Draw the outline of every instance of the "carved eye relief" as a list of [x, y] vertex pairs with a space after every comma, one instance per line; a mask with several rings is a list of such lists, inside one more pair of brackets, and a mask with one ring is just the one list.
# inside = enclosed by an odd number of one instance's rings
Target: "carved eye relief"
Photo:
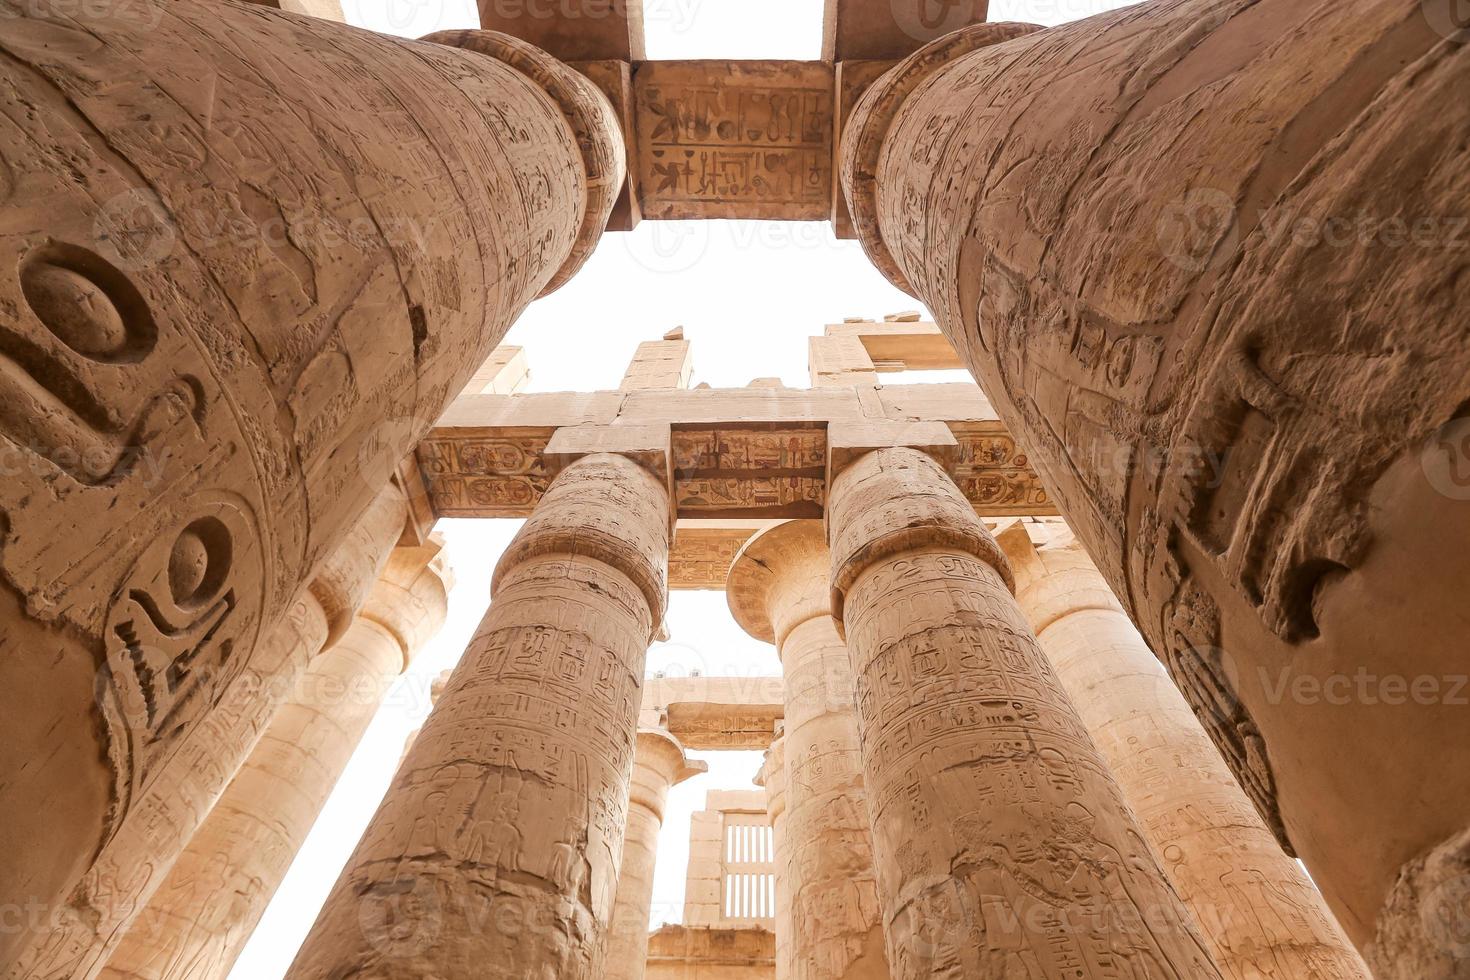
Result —
[[63, 243], [51, 243], [26, 258], [19, 275], [21, 290], [35, 317], [58, 339], [76, 353], [91, 360], [110, 364], [138, 362], [154, 348], [158, 330], [142, 297], [127, 276], [90, 250]]
[[195, 520], [183, 530], [175, 541], [169, 557], [167, 575], [171, 597], [180, 608], [197, 608], [212, 600], [222, 589], [232, 564], [232, 541], [228, 529], [212, 516]]

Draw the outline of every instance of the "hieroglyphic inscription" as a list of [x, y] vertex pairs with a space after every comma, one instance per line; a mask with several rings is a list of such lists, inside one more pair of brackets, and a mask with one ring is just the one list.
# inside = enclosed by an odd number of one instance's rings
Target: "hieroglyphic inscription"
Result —
[[981, 516], [1007, 516], [1023, 513], [1029, 515], [1048, 515], [1056, 513], [1055, 505], [1048, 497], [1024, 452], [1017, 446], [1013, 437], [999, 423], [954, 423], [949, 425], [959, 444], [951, 476]]
[[549, 428], [517, 429], [486, 430], [482, 435], [454, 430], [452, 439], [433, 435], [418, 446], [417, 457], [438, 516], [512, 517], [526, 515], [540, 499], [552, 479], [541, 455], [554, 430]]
[[894, 977], [912, 980], [952, 964], [965, 975], [1031, 978], [1078, 975], [1107, 968], [1137, 975], [1190, 978], [1217, 976], [1089, 738], [1000, 577], [989, 565], [964, 555], [928, 552], [883, 559], [860, 576], [846, 599], [848, 638], [858, 670], [858, 706], [880, 884], [889, 925], [889, 959]]
[[673, 436], [675, 499], [681, 516], [700, 517], [819, 517], [825, 494], [826, 437], [823, 429], [731, 427], [698, 430], [676, 429]]
[[395, 781], [296, 961], [293, 975], [311, 979], [383, 968], [379, 965], [410, 955], [439, 973], [473, 960], [487, 978], [600, 977], [626, 823], [645, 652], [655, 625], [662, 619], [664, 570], [668, 546], [668, 498], [662, 484], [626, 458], [597, 455], [574, 462], [557, 477], [502, 559], [493, 583], [493, 603], [434, 711], [402, 763]]
[[913, 449], [887, 449], [860, 458], [835, 479], [828, 521], [833, 553], [834, 610], [842, 619], [856, 677], [856, 705], [891, 977], [906, 980], [942, 975], [1032, 978], [1105, 975], [1180, 978], [1220, 977], [1010, 591], [1006, 560], [956, 487], [931, 458]]
[[702, 528], [680, 527], [676, 533], [669, 563], [669, 583], [671, 589], [690, 589], [724, 590], [731, 564], [739, 550], [754, 532], [754, 528]]
[[832, 184], [833, 66], [816, 62], [652, 62], [639, 64], [634, 76], [639, 148], [640, 190], [644, 216], [657, 219], [708, 218], [758, 218], [817, 221], [827, 218]]

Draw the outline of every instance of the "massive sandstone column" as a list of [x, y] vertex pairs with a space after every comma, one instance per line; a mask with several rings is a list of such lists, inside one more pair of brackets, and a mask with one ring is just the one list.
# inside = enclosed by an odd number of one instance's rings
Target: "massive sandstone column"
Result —
[[1470, 866], [1470, 766], [1423, 767], [1447, 745], [1470, 745], [1470, 716], [1455, 693], [1464, 669], [1464, 582], [1470, 579], [1470, 345], [1465, 344], [1467, 141], [1470, 137], [1470, 38], [1455, 0], [1157, 0], [1016, 39], [1016, 28], [983, 24], [929, 45], [874, 85], [851, 116], [843, 146], [843, 178], [865, 248], [892, 280], [923, 299], [990, 397], [1154, 651], [1165, 661], [1270, 825], [1301, 855], [1351, 937], [1367, 944], [1388, 901], [1382, 972], [1389, 976], [1450, 976], [1469, 937], [1435, 925], [1463, 921], [1455, 878]]
[[118, 914], [166, 873], [166, 862], [121, 868], [100, 856], [136, 829], [141, 803], [233, 682], [251, 670], [313, 571], [344, 538], [399, 463], [533, 296], [569, 275], [593, 245], [621, 178], [622, 147], [610, 106], [587, 83], [534, 48], [489, 34], [452, 38], [478, 50], [394, 39], [260, 7], [147, 0], [98, 6], [0, 0], [0, 346], [0, 689], [9, 692], [0, 724], [0, 907], [26, 909], [24, 927], [0, 931], [4, 977], [86, 976], [92, 967], [51, 919], [117, 934]]
[[933, 459], [911, 448], [870, 451], [837, 475], [830, 488], [827, 516], [832, 552], [832, 605], [843, 626], [857, 676], [857, 711], [890, 967], [894, 980], [943, 976], [957, 980], [1115, 975], [1186, 980], [1220, 977], [1077, 715], [1014, 601], [1005, 559], [963, 495]]
[[687, 760], [683, 746], [666, 730], [645, 727], [637, 732], [625, 837], [617, 882], [603, 975], [608, 980], [642, 980], [645, 974], [658, 839], [670, 787], [709, 769], [705, 762]]
[[405, 761], [288, 974], [295, 980], [371, 976], [385, 980], [472, 976], [493, 980], [600, 977], [622, 850], [646, 648], [665, 611], [671, 500], [664, 484], [624, 456], [601, 453], [574, 462], [558, 475], [496, 567], [491, 608]]
[[731, 565], [726, 594], [735, 619], [752, 637], [776, 644], [782, 660], [785, 697], [785, 814], [779, 851], [789, 865], [781, 870], [790, 900], [791, 980], [888, 980], [854, 700], [854, 679], [850, 657], [831, 617], [830, 560], [821, 521], [790, 521], [760, 532], [743, 547]]
[[343, 637], [314, 659], [248, 759], [102, 971], [103, 980], [223, 980], [250, 937], [390, 687], [443, 622], [447, 609], [448, 573], [440, 557], [443, 542], [433, 538], [425, 546], [396, 548], [358, 615]]
[[1059, 523], [1032, 526], [1044, 540], [1035, 544], [1026, 524], [1016, 522], [997, 537], [1015, 575], [1017, 600], [1068, 694], [1175, 887], [1194, 916], [1224, 975], [1233, 980], [1279, 977], [1306, 980], [1368, 980], [1368, 972], [1299, 865], [1281, 850], [1185, 702], [1071, 532]]
[[288, 701], [313, 656], [345, 634], [403, 530], [408, 508], [402, 491], [392, 483], [381, 492], [353, 530], [319, 569], [303, 595], [263, 642], [260, 650], [230, 683], [167, 764], [134, 802], [133, 815], [104, 846], [65, 906], [41, 909], [26, 925], [37, 933], [16, 959], [8, 963], [6, 976], [70, 980], [94, 975], [155, 892], [283, 705]]
[[787, 825], [787, 776], [785, 762], [785, 739], [783, 722], [777, 722], [777, 733], [754, 781], [766, 791], [767, 815], [771, 826], [774, 858], [775, 913], [774, 917], [775, 980], [789, 980], [794, 975], [793, 950], [794, 927], [791, 884], [786, 875], [791, 856]]

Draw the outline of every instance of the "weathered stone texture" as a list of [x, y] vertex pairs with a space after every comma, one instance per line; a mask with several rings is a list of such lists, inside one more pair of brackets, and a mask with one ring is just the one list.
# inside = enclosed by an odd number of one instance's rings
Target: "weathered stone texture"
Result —
[[[989, 24], [930, 46], [872, 87], [852, 118], [843, 150], [845, 187], [866, 247], [884, 271], [928, 304], [1155, 651], [1165, 662], [1269, 824], [1302, 856], [1350, 936], [1364, 946], [1401, 868], [1464, 830], [1470, 806], [1470, 766], [1448, 766], [1430, 780], [1403, 760], [1470, 743], [1470, 713], [1446, 703], [1445, 679], [1463, 674], [1462, 584], [1470, 574], [1470, 513], [1463, 502], [1463, 417], [1470, 402], [1470, 355], [1463, 324], [1470, 293], [1463, 223], [1470, 50], [1443, 0], [1159, 0], [1026, 36]], [[1321, 694], [1369, 677], [1370, 691], [1334, 705]], [[1438, 690], [1425, 698], [1394, 694], [1423, 677]]]
[[705, 762], [687, 760], [683, 746], [665, 730], [641, 728], [637, 736], [625, 836], [609, 935], [604, 976], [608, 980], [643, 980], [648, 952], [649, 930], [659, 836], [670, 787], [708, 770]]
[[[584, 105], [574, 121], [529, 75], [485, 55], [393, 39], [257, 6], [147, 1], [90, 8], [81, 22], [72, 4], [2, 3], [0, 148], [0, 442], [21, 465], [0, 486], [0, 686], [35, 693], [0, 713], [0, 906], [40, 905], [63, 924], [0, 933], [0, 958], [8, 978], [87, 977], [142, 895], [162, 878], [171, 859], [121, 853], [122, 842], [161, 831], [140, 829], [148, 801], [219, 711], [231, 685], [260, 669], [266, 638], [289, 613], [315, 568], [344, 540], [399, 463], [528, 301], [585, 255], [594, 189], [586, 144], [623, 160], [605, 99]], [[198, 820], [208, 807], [171, 792], [164, 796]]]
[[347, 633], [311, 662], [249, 757], [99, 975], [105, 980], [223, 980], [249, 939], [392, 683], [442, 624], [447, 608], [447, 575], [439, 558], [442, 542], [395, 550]]
[[857, 676], [857, 713], [891, 976], [898, 980], [945, 975], [963, 980], [1119, 973], [1190, 980], [1220, 976], [1010, 593], [1009, 570], [997, 545], [937, 463], [912, 449], [878, 449], [836, 477], [828, 523], [832, 552], [834, 614], [843, 625]]
[[746, 631], [777, 646], [782, 662], [786, 700], [783, 762], [786, 778], [783, 822], [777, 857], [789, 862], [778, 876], [778, 887], [790, 887], [791, 980], [888, 980], [854, 700], [854, 675], [848, 652], [832, 621], [829, 579], [831, 563], [821, 522], [794, 520], [763, 531], [746, 544], [732, 566], [727, 593], [733, 615]]
[[1180, 897], [1192, 913], [1224, 976], [1237, 980], [1276, 976], [1316, 980], [1368, 980], [1368, 971], [1299, 864], [1284, 853], [1247, 798], [1186, 703], [1069, 530], [1060, 521], [1037, 526], [1014, 522], [997, 537], [1015, 573], [1018, 601], [1067, 692]]
[[357, 974], [408, 979], [434, 974], [523, 980], [525, 976], [600, 977], [626, 822], [646, 646], [663, 617], [670, 518], [667, 490], [645, 470], [621, 456], [598, 453], [567, 466], [501, 558], [492, 583], [492, 605], [291, 969], [292, 980], [311, 980]]

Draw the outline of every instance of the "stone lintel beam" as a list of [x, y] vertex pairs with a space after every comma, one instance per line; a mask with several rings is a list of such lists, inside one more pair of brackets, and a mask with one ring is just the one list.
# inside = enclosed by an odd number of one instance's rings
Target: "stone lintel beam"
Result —
[[522, 38], [566, 62], [606, 60], [639, 61], [645, 57], [645, 37], [643, 23], [643, 0], [479, 0], [480, 27]]
[[990, 0], [953, 0], [940, 4], [927, 0], [890, 0], [878, 4], [870, 0], [825, 0], [822, 57], [824, 61], [837, 62], [859, 59], [897, 60], [906, 57], [926, 44], [961, 28], [986, 21]]
[[823, 333], [827, 338], [855, 338], [863, 347], [879, 373], [932, 370], [964, 370], [966, 366], [949, 340], [938, 326], [931, 322], [886, 319], [882, 322], [849, 320], [839, 324], [828, 324]]
[[464, 394], [512, 395], [521, 391], [529, 381], [530, 375], [529, 362], [522, 347], [511, 345], [500, 345], [493, 350], [466, 386]]
[[729, 218], [824, 220], [829, 217], [834, 173], [834, 68], [829, 63], [800, 61], [652, 61], [634, 65], [633, 82], [636, 111], [637, 174], [635, 182], [643, 216], [650, 219]]
[[1048, 515], [1055, 512], [1023, 453], [997, 423], [986, 398], [974, 384], [931, 384], [859, 389], [709, 389], [460, 397], [416, 453], [437, 514], [446, 517], [517, 517], [529, 514], [555, 471], [545, 454], [552, 435], [560, 430], [558, 449], [570, 445], [590, 450], [598, 437], [579, 430], [631, 433], [641, 426], [672, 426], [670, 451], [676, 516], [684, 520], [737, 519], [754, 521], [821, 517], [825, 505], [829, 434], [838, 423], [888, 424], [943, 423], [956, 443], [946, 468], [982, 516]]
[[626, 371], [620, 386], [621, 391], [687, 389], [693, 373], [692, 344], [683, 338], [680, 331], [671, 331], [679, 336], [640, 343]]
[[697, 750], [765, 750], [770, 746], [774, 726], [784, 715], [782, 677], [776, 676], [727, 677], [652, 677], [645, 680], [642, 703], [643, 724], [660, 723], [687, 748]]

